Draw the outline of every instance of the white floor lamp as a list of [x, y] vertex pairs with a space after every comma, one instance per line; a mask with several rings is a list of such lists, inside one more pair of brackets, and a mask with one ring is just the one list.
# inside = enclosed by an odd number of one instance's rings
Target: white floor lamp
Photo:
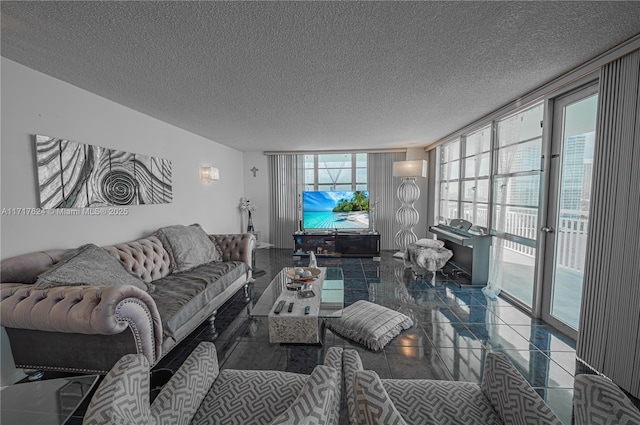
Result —
[[427, 160], [409, 160], [394, 162], [392, 173], [393, 177], [401, 177], [402, 180], [397, 190], [397, 195], [402, 204], [396, 213], [396, 220], [400, 225], [400, 229], [395, 236], [395, 244], [400, 251], [393, 256], [402, 259], [407, 246], [418, 239], [412, 229], [414, 225], [418, 223], [419, 219], [419, 212], [413, 207], [414, 202], [418, 200], [420, 195], [420, 190], [416, 182], [417, 177], [427, 177]]

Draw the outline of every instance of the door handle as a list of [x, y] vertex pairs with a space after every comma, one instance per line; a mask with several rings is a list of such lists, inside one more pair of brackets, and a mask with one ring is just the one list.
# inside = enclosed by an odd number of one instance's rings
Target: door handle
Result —
[[541, 231], [547, 233], [552, 233], [554, 232], [554, 228], [550, 227], [543, 227], [542, 226]]

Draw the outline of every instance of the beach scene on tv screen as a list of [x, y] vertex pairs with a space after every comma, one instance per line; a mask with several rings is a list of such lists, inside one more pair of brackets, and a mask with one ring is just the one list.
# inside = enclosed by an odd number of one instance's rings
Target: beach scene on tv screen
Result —
[[367, 191], [351, 191], [349, 192], [303, 192], [303, 226], [307, 229], [369, 229], [369, 197]]

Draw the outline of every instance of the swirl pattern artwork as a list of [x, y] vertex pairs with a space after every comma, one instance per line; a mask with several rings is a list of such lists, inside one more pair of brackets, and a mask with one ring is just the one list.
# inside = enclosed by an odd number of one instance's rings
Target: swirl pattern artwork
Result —
[[40, 201], [40, 207], [44, 209], [93, 207], [172, 203], [172, 166], [169, 160], [137, 154], [40, 135], [36, 135], [35, 143]]

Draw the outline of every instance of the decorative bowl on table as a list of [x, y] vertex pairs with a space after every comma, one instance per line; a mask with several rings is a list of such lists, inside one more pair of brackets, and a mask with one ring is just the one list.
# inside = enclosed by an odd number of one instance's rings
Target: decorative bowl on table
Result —
[[311, 282], [317, 279], [321, 272], [320, 269], [315, 268], [311, 267], [296, 267], [296, 268], [289, 270], [285, 272], [287, 276], [292, 282], [299, 283]]

